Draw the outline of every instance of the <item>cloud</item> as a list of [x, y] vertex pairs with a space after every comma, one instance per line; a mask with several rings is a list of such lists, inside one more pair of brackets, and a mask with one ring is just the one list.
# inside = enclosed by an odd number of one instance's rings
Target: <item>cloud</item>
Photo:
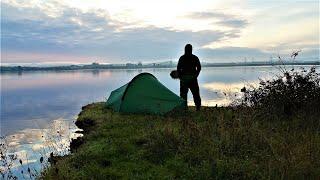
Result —
[[[131, 18], [130, 13], [122, 16], [126, 18], [116, 18], [118, 15], [110, 14], [106, 9], [92, 8], [77, 8], [69, 6], [66, 2], [57, 0], [51, 1], [27, 1], [5, 0], [1, 1], [2, 51], [1, 60], [5, 63], [53, 61], [72, 61], [85, 62], [96, 60], [103, 62], [120, 63], [130, 61], [156, 61], [177, 59], [183, 52], [183, 48], [186, 43], [193, 44], [197, 53], [201, 56], [210, 60], [234, 61], [243, 57], [253, 57], [264, 60], [270, 56], [266, 52], [271, 53], [276, 50], [287, 51], [293, 48], [305, 48], [309, 51], [303, 50], [304, 54], [318, 55], [317, 50], [319, 43], [313, 41], [318, 35], [313, 29], [314, 15], [310, 21], [310, 27], [289, 32], [290, 28], [277, 30], [273, 28], [265, 29], [265, 23], [271, 24], [278, 19], [274, 17], [263, 19], [264, 15], [259, 15], [260, 20], [251, 19], [247, 16], [243, 16], [235, 11], [210, 10], [193, 12], [180, 10], [176, 20], [179, 25], [175, 26], [161, 26], [153, 22], [148, 24], [149, 18], [126, 20]], [[162, 19], [154, 14], [153, 20], [164, 21], [169, 19]], [[296, 21], [285, 22], [290, 23], [294, 26], [298, 25]], [[300, 16], [301, 12], [297, 11], [295, 16]], [[289, 40], [298, 35], [297, 40]], [[183, 26], [189, 23], [193, 26]]]
[[[161, 28], [153, 26], [130, 28], [122, 28], [130, 25], [122, 22], [118, 22], [110, 17], [106, 11], [100, 10], [90, 11], [84, 12], [80, 10], [57, 4], [60, 10], [53, 16], [44, 12], [45, 9], [37, 7], [27, 8], [20, 8], [5, 3], [1, 3], [6, 10], [6, 14], [2, 20], [2, 46], [5, 53], [2, 61], [6, 62], [10, 52], [27, 52], [51, 54], [57, 53], [93, 57], [99, 57], [102, 59], [115, 59], [125, 61], [131, 60], [135, 61], [140, 60], [151, 60], [176, 58], [182, 51], [184, 44], [191, 43], [197, 47], [203, 46], [214, 41], [218, 41], [224, 38], [236, 37], [239, 32], [235, 31], [204, 30], [195, 32], [193, 31], [181, 31], [168, 28]], [[26, 16], [17, 17], [12, 14], [26, 14]]]
[[248, 20], [247, 20], [235, 15], [223, 13], [218, 11], [216, 12], [194, 12], [187, 15], [185, 16], [188, 18], [202, 20], [208, 20], [212, 22], [212, 24], [216, 24], [228, 27], [237, 28], [241, 28], [246, 26], [249, 24]]
[[192, 12], [194, 13], [189, 13], [186, 17], [194, 19], [229, 19], [233, 17], [233, 16], [223, 13], [219, 12]]
[[217, 24], [229, 27], [235, 27], [233, 28], [239, 27], [237, 28], [241, 27], [244, 27], [248, 25], [249, 24], [247, 20], [239, 19], [232, 19], [234, 20], [230, 20], [218, 21]]
[[233, 61], [243, 61], [244, 59], [251, 60], [268, 60], [271, 54], [267, 53], [255, 48], [237, 47], [224, 47], [222, 48], [217, 48], [213, 49], [209, 48], [200, 49], [198, 53], [202, 57], [208, 61], [228, 62]]

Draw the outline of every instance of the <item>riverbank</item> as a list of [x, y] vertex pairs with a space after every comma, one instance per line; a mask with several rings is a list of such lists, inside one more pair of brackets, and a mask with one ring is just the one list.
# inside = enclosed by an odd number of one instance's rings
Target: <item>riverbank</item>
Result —
[[256, 121], [250, 115], [250, 110], [219, 107], [205, 107], [198, 113], [192, 108], [185, 114], [172, 114], [165, 116], [137, 115], [123, 115], [104, 108], [104, 103], [94, 103], [84, 107], [76, 122], [77, 126], [84, 129], [84, 137], [73, 142], [71, 146], [72, 154], [55, 161], [44, 174], [45, 179], [106, 179], [110, 178], [169, 179], [177, 178], [192, 179], [245, 179], [304, 178], [311, 179], [320, 177], [320, 133], [311, 128], [298, 128], [290, 122], [270, 122]]
[[[43, 71], [51, 71], [55, 72], [66, 71], [89, 70], [96, 71], [110, 69], [108, 70], [127, 69], [146, 69], [167, 68], [171, 68], [175, 69], [177, 65], [174, 63], [169, 61], [169, 62], [154, 63], [144, 64], [145, 65], [139, 64], [134, 64], [130, 63], [124, 64], [101, 64], [95, 63], [83, 65], [76, 65], [54, 66], [4, 66], [0, 65], [0, 73], [15, 73]], [[281, 61], [271, 62], [267, 61], [249, 62], [240, 62], [236, 63], [232, 62], [228, 63], [209, 63], [203, 62], [201, 67], [250, 67], [273, 66], [286, 66], [319, 66], [320, 62], [315, 60], [316, 61], [287, 61], [283, 62]]]

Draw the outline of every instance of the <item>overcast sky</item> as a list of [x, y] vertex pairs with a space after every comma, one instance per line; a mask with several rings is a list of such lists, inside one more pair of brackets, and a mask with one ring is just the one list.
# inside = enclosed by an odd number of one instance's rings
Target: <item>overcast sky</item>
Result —
[[246, 58], [254, 61], [267, 60], [272, 56], [280, 55], [287, 56], [294, 50], [303, 50], [298, 58], [319, 57], [319, 0], [313, 0], [219, 0], [162, 0], [156, 1], [146, 0], [1, 0], [1, 63], [45, 63], [62, 62], [85, 63], [96, 61], [102, 63], [144, 62], [170, 60], [177, 60], [182, 53], [186, 43], [191, 43], [194, 47], [194, 53], [199, 56], [200, 60], [210, 62], [227, 62], [242, 61]]

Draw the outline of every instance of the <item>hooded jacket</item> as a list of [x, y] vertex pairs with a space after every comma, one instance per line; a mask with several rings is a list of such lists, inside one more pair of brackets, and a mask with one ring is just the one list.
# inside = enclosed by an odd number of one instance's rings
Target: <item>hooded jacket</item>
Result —
[[183, 77], [190, 76], [194, 77], [192, 78], [197, 78], [201, 70], [201, 65], [198, 57], [192, 54], [192, 48], [193, 47], [189, 48], [186, 46], [185, 50], [185, 54], [180, 57], [178, 62], [177, 69], [180, 79]]

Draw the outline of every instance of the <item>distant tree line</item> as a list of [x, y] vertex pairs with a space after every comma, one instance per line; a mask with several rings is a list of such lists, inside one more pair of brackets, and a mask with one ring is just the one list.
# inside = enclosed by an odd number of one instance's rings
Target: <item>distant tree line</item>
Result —
[[[171, 62], [173, 61], [169, 61], [167, 62], [155, 63], [143, 64], [140, 62], [136, 64], [132, 63], [120, 64], [104, 64], [94, 63], [87, 65], [78, 65], [56, 66], [46, 67], [24, 66], [0, 66], [0, 71], [3, 72], [11, 72], [34, 71], [60, 71], [73, 70], [96, 69], [130, 69], [153, 68], [172, 68], [176, 66], [176, 63]], [[204, 67], [219, 67], [240, 66], [259, 66], [282, 65], [320, 65], [320, 61], [305, 61], [297, 62], [299, 61], [293, 62], [269, 62], [265, 61], [267, 62], [241, 62], [235, 63], [237, 62], [231, 63], [202, 63], [203, 68]]]

